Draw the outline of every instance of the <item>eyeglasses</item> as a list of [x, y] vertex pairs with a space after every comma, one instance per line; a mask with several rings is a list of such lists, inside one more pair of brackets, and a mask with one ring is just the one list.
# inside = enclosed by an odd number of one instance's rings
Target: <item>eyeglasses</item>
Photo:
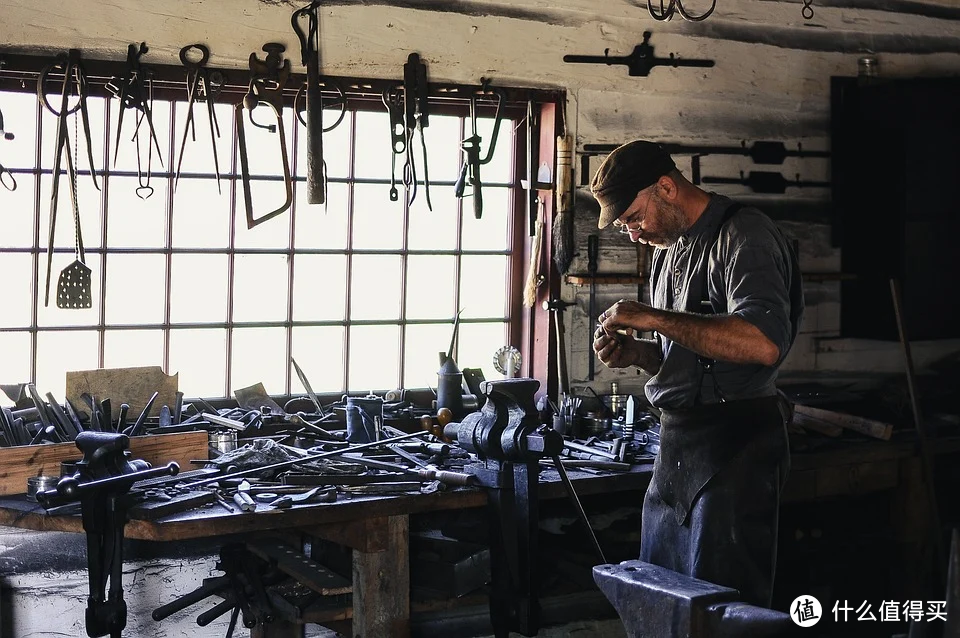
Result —
[[[628, 217], [626, 221], [621, 221], [617, 219], [613, 221], [613, 225], [617, 228], [619, 233], [626, 234], [639, 231], [639, 225], [644, 220], [654, 192], [651, 191], [648, 195], [643, 208], [638, 210]], [[640, 191], [637, 196], [637, 200], [642, 195], [643, 191]], [[631, 224], [636, 224], [634, 228], [630, 228]]]

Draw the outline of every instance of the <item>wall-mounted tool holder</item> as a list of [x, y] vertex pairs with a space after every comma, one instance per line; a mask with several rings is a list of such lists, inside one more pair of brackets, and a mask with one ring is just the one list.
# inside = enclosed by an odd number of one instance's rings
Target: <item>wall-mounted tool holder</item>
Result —
[[708, 59], [681, 59], [672, 54], [665, 58], [659, 58], [654, 55], [654, 47], [648, 43], [653, 32], [644, 31], [642, 44], [636, 45], [631, 54], [624, 56], [609, 56], [609, 49], [605, 49], [604, 56], [571, 54], [563, 56], [563, 61], [567, 63], [577, 63], [619, 65], [627, 65], [630, 76], [646, 77], [655, 66], [690, 67], [709, 68], [715, 66], [715, 61]]

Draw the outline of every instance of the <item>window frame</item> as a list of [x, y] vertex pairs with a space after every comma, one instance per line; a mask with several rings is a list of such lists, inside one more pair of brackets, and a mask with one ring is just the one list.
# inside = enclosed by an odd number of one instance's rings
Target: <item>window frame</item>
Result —
[[[170, 371], [171, 329], [208, 328], [225, 329], [224, 392], [232, 390], [233, 337], [235, 328], [284, 327], [286, 354], [293, 354], [293, 328], [303, 326], [340, 326], [344, 327], [342, 372], [343, 384], [350, 393], [364, 389], [349, 387], [350, 327], [365, 325], [398, 325], [399, 332], [398, 380], [403, 384], [406, 330], [409, 325], [450, 324], [453, 318], [407, 320], [404, 300], [407, 280], [406, 259], [412, 255], [455, 255], [458, 261], [454, 293], [459, 296], [459, 262], [463, 255], [498, 254], [508, 256], [507, 306], [503, 317], [471, 320], [462, 323], [506, 322], [509, 342], [521, 348], [527, 376], [539, 376], [530, 354], [535, 344], [533, 314], [521, 306], [521, 293], [529, 252], [524, 214], [528, 193], [520, 186], [526, 172], [526, 101], [551, 105], [564, 98], [560, 91], [503, 88], [505, 117], [515, 120], [511, 181], [490, 186], [507, 186], [512, 194], [512, 214], [508, 214], [508, 232], [512, 241], [504, 251], [463, 251], [461, 243], [464, 214], [470, 214], [470, 199], [459, 200], [456, 248], [443, 251], [408, 250], [406, 231], [400, 250], [354, 249], [349, 243], [345, 249], [315, 250], [299, 248], [291, 241], [282, 249], [239, 248], [234, 245], [237, 208], [242, 209], [242, 201], [237, 203], [235, 182], [240, 180], [234, 142], [227, 172], [221, 169], [221, 176], [231, 192], [228, 248], [174, 248], [171, 243], [172, 195], [164, 207], [166, 234], [162, 248], [112, 248], [107, 245], [106, 228], [102, 228], [101, 246], [86, 250], [104, 260], [115, 254], [161, 254], [164, 258], [164, 317], [162, 323], [112, 324], [106, 320], [105, 270], [101, 261], [99, 306], [95, 325], [39, 326], [38, 311], [43, 292], [34, 289], [30, 326], [30, 381], [36, 381], [38, 332], [97, 331], [97, 367], [104, 367], [106, 332], [149, 329], [162, 331], [164, 371]], [[172, 255], [184, 253], [227, 255], [227, 316], [225, 322], [172, 323], [170, 313]], [[265, 253], [288, 257], [287, 300], [289, 307], [284, 321], [236, 322], [232, 319], [235, 256]], [[293, 317], [295, 254], [343, 254], [347, 259], [346, 306], [343, 320], [298, 322]], [[355, 254], [399, 254], [401, 261], [401, 305], [398, 321], [349, 319], [350, 264]], [[431, 113], [459, 115], [462, 125], [470, 126], [465, 118], [470, 94], [477, 94], [477, 116], [492, 117], [495, 104], [483, 87], [431, 83]], [[32, 253], [32, 280], [41, 285], [46, 246], [39, 234], [42, 209], [40, 177], [51, 173], [40, 164], [44, 140], [39, 127], [42, 105], [37, 105], [37, 147], [33, 169], [11, 169], [15, 175], [33, 175], [34, 245], [29, 249], [0, 249], [0, 253]], [[384, 111], [378, 95], [399, 85], [399, 81], [323, 77], [326, 86], [343, 86], [350, 111]], [[5, 64], [0, 66], [0, 90], [30, 91], [41, 69], [51, 62], [50, 58], [2, 54]], [[154, 72], [155, 98], [182, 102], [185, 92], [184, 67], [146, 64]], [[125, 63], [83, 60], [92, 96], [109, 97], [104, 87], [111, 77], [125, 73]], [[218, 101], [235, 105], [246, 91], [247, 72], [220, 68], [226, 81]], [[136, 172], [114, 170], [109, 145], [105, 142], [100, 175], [109, 178], [136, 176]], [[295, 165], [291, 169], [295, 184], [306, 180], [296, 174], [296, 147], [305, 134], [298, 125], [287, 133]], [[306, 76], [292, 73], [285, 92], [285, 107], [289, 107]], [[358, 183], [353, 169], [355, 130], [350, 133], [350, 175], [330, 180], [350, 185]], [[297, 380], [287, 362], [282, 395], [294, 393]], [[104, 140], [112, 140], [110, 100], [104, 114]], [[171, 139], [177, 140], [175, 107], [170, 109]], [[170, 177], [170, 165], [154, 173], [154, 177]], [[409, 207], [404, 203], [404, 230], [409, 220]], [[355, 127], [357, 118], [350, 114], [344, 121]], [[1, 332], [25, 332], [22, 328], [0, 328]], [[195, 173], [189, 176], [213, 178], [213, 173]], [[287, 214], [296, 215], [297, 199]], [[354, 220], [348, 216], [348, 238]], [[334, 97], [333, 91], [325, 91], [325, 100]], [[290, 219], [290, 232], [294, 233], [295, 221]], [[56, 252], [73, 250], [61, 247]]]

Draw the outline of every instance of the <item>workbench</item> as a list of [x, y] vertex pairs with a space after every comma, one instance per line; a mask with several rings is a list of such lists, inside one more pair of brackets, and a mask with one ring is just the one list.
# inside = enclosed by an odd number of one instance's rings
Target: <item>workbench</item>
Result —
[[[230, 513], [215, 506], [194, 510], [152, 521], [132, 519], [125, 528], [127, 538], [164, 542], [252, 534], [281, 536], [292, 541], [306, 537], [325, 539], [353, 549], [353, 607], [303, 618], [308, 623], [353, 619], [353, 635], [404, 637], [410, 633], [409, 516], [416, 514], [486, 506], [488, 494], [481, 488], [458, 488], [426, 494], [403, 494], [383, 496], [340, 495], [338, 502], [254, 513]], [[843, 439], [815, 451], [793, 454], [790, 476], [783, 495], [783, 504], [887, 491], [891, 494], [897, 538], [902, 543], [903, 561], [919, 560], [928, 550], [929, 506], [923, 497], [921, 464], [913, 440], [876, 441]], [[588, 503], [591, 495], [615, 492], [634, 492], [638, 506], [651, 476], [652, 461], [646, 461], [626, 473], [594, 475], [582, 471], [567, 470], [580, 497]], [[0, 525], [47, 531], [83, 532], [79, 516], [50, 516], [38, 505], [18, 496], [0, 498]], [[302, 628], [297, 624], [279, 621], [250, 630], [253, 638], [289, 638], [302, 636]], [[541, 473], [540, 499], [567, 498], [556, 471], [544, 469]], [[938, 453], [960, 452], [960, 440], [939, 444]], [[922, 588], [926, 573], [918, 570], [908, 588]]]
[[[352, 609], [322, 610], [303, 618], [304, 622], [318, 623], [353, 619], [352, 635], [404, 637], [410, 633], [409, 520], [410, 515], [439, 511], [482, 507], [487, 504], [487, 492], [480, 488], [457, 488], [425, 494], [406, 493], [394, 495], [339, 495], [338, 502], [297, 507], [286, 510], [261, 510], [255, 513], [229, 512], [215, 505], [172, 515], [154, 521], [131, 519], [125, 527], [125, 538], [163, 542], [257, 534], [277, 536], [295, 542], [302, 538], [319, 538], [351, 548], [353, 552], [353, 586]], [[50, 515], [40, 506], [21, 496], [0, 497], [0, 525], [36, 530], [84, 533], [79, 515]], [[645, 491], [653, 463], [648, 462], [627, 473], [595, 475], [575, 470], [567, 470], [580, 496], [617, 491]], [[251, 638], [290, 638], [302, 636], [302, 626], [290, 622], [277, 621], [251, 629]], [[541, 499], [567, 498], [556, 470], [544, 470], [541, 474]]]

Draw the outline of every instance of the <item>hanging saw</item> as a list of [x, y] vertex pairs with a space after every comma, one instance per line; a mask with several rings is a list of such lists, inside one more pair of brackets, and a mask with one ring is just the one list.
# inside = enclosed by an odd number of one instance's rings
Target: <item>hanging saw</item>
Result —
[[[277, 43], [266, 43], [262, 48], [267, 54], [262, 62], [255, 53], [251, 53], [249, 62], [251, 74], [247, 92], [241, 103], [236, 105], [235, 114], [247, 225], [248, 229], [275, 217], [289, 208], [292, 202], [293, 195], [282, 111], [283, 107], [283, 91], [290, 73], [290, 61], [283, 59], [284, 45]], [[283, 171], [283, 177], [286, 199], [279, 208], [254, 219], [248, 156], [245, 136], [244, 111], [248, 112], [251, 123], [255, 126], [278, 132], [280, 140], [280, 148]], [[262, 125], [253, 120], [253, 111], [260, 104], [270, 106], [276, 119], [276, 125]]]
[[564, 55], [563, 61], [569, 63], [579, 63], [615, 65], [627, 65], [630, 76], [646, 77], [654, 67], [660, 66], [709, 68], [715, 66], [715, 61], [707, 59], [682, 59], [675, 57], [672, 53], [666, 58], [659, 58], [654, 55], [654, 47], [648, 43], [653, 32], [644, 31], [642, 43], [636, 46], [631, 54], [626, 56], [609, 56], [609, 49], [606, 49], [603, 56], [589, 55]]

